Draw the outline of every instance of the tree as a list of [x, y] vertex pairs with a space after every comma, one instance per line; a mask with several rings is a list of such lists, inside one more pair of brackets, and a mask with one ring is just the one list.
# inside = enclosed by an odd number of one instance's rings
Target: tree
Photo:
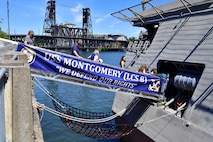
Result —
[[8, 39], [8, 37], [6, 33], [0, 30], [0, 38], [3, 38]]
[[129, 37], [128, 41], [133, 41], [137, 39], [134, 37]]
[[[8, 37], [6, 33], [1, 30], [1, 26], [0, 28], [0, 38], [3, 38], [8, 39]], [[0, 24], [1, 24], [3, 19], [0, 19]]]

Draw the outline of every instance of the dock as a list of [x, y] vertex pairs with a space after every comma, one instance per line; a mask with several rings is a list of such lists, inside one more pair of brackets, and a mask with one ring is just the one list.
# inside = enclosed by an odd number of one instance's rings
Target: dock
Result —
[[37, 108], [33, 107], [33, 103], [35, 99], [32, 86], [32, 79], [29, 65], [27, 62], [27, 57], [22, 53], [12, 52], [14, 51], [7, 52], [7, 50], [3, 50], [16, 46], [15, 44], [8, 44], [0, 43], [0, 102], [0, 141], [3, 142], [44, 142], [44, 140], [38, 113]]

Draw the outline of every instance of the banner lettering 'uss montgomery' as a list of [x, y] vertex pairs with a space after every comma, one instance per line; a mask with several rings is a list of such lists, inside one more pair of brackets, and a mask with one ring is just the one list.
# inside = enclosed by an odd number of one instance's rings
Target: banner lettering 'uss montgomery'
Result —
[[161, 78], [154, 76], [138, 73], [133, 72], [114, 67], [110, 67], [106, 65], [94, 62], [88, 60], [80, 59], [57, 52], [51, 51], [36, 47], [24, 45], [25, 44], [19, 44], [16, 50], [27, 54], [28, 60], [28, 64], [29, 62], [31, 68], [48, 72], [59, 74], [89, 81], [104, 85], [111, 86], [118, 88], [124, 88], [122, 89], [132, 90], [140, 92], [144, 92], [154, 94], [160, 94], [160, 89], [162, 85], [163, 80]]

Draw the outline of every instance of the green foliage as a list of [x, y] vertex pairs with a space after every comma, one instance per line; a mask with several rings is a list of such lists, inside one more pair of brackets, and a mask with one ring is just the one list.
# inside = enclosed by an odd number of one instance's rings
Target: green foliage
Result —
[[[0, 38], [3, 38], [8, 39], [8, 37], [6, 33], [1, 30], [1, 26], [0, 28]], [[2, 24], [3, 19], [0, 19], [0, 24]]]
[[8, 37], [6, 33], [2, 31], [1, 30], [0, 28], [0, 38], [3, 38], [8, 39]]
[[128, 41], [133, 41], [137, 39], [134, 37], [129, 37]]

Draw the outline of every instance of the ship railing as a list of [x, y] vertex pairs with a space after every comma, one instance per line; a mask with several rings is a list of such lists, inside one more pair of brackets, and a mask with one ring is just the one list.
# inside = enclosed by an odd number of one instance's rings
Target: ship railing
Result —
[[134, 53], [138, 52], [142, 52], [141, 53], [146, 50], [147, 50], [150, 44], [150, 41], [145, 39], [146, 40], [138, 40], [130, 41], [127, 48], [127, 51], [132, 52], [136, 52]]
[[[79, 77], [70, 75], [66, 75], [66, 74], [48, 71], [49, 68], [59, 67], [60, 65], [53, 61], [55, 56], [53, 57], [51, 56], [49, 60], [47, 60], [46, 57], [43, 57], [43, 54], [36, 56], [41, 52], [46, 54], [47, 53], [51, 55], [56, 55], [60, 56], [60, 58], [63, 58], [70, 61], [74, 60], [74, 61], [79, 63], [79, 65], [84, 63], [92, 65], [96, 64], [96, 66], [101, 67], [105, 69], [112, 69], [117, 71], [121, 71], [123, 73], [127, 73], [147, 78], [151, 78], [155, 80], [155, 81], [159, 80], [161, 82], [163, 81], [158, 77], [151, 76], [144, 74], [139, 74], [138, 72], [134, 72], [129, 70], [125, 70], [118, 67], [106, 64], [98, 63], [94, 63], [93, 61], [86, 59], [79, 59], [73, 56], [49, 50], [43, 49], [38, 47], [21, 44], [15, 43], [18, 44], [19, 50], [26, 49], [29, 53], [34, 59], [37, 57], [39, 58], [39, 60], [36, 60], [35, 67], [39, 67], [39, 69], [31, 67], [31, 75], [36, 77], [45, 78], [49, 80], [59, 81], [88, 87], [95, 88], [108, 91], [117, 92], [117, 91], [124, 92], [130, 95], [141, 97], [147, 97], [155, 99], [153, 100], [158, 100], [162, 98], [162, 94], [158, 91], [154, 91], [159, 87], [157, 86], [154, 87], [154, 90], [148, 92], [148, 88], [149, 84], [153, 87], [152, 85], [156, 85], [150, 80], [144, 85], [145, 84], [141, 84], [139, 80], [138, 81], [135, 86], [140, 86], [146, 90], [147, 91], [143, 91], [140, 87], [137, 87], [133, 86], [133, 88], [123, 87], [118, 84], [113, 84], [101, 83], [100, 84], [99, 79], [94, 81], [93, 80], [89, 80]], [[103, 76], [105, 77], [100, 76], [100, 77], [110, 79], [113, 81], [117, 81], [117, 78], [110, 78], [110, 76]], [[81, 73], [85, 71], [72, 68], [71, 68], [74, 72]], [[46, 70], [47, 69], [43, 70], [43, 65], [44, 63], [46, 68], [47, 64], [51, 66]], [[119, 78], [123, 80], [120, 81], [131, 83], [131, 79], [127, 81], [126, 82], [124, 78]], [[86, 75], [90, 75], [89, 74], [88, 70], [85, 69], [86, 73]], [[64, 69], [69, 70], [69, 69], [65, 67], [61, 67]], [[40, 51], [35, 53], [34, 53], [36, 49]], [[40, 61], [41, 57], [42, 63], [37, 63]], [[93, 73], [91, 75], [96, 77]], [[31, 50], [28, 48], [32, 48]]]
[[[111, 15], [114, 17], [119, 19], [123, 21], [126, 21], [132, 24], [133, 25], [141, 27], [143, 24], [157, 22], [167, 19], [183, 16], [195, 14], [204, 12], [212, 10], [212, 6], [211, 5], [213, 2], [213, 0], [206, 1], [202, 0], [180, 0], [173, 2], [170, 3], [166, 5], [160, 6], [158, 7], [152, 4], [150, 0], [147, 0], [146, 3], [150, 5], [149, 9], [146, 10], [144, 9], [143, 8], [144, 3], [143, 2], [128, 8], [126, 8], [117, 12], [112, 13]], [[206, 4], [206, 8], [200, 9], [198, 8], [197, 10], [195, 7], [202, 4]], [[169, 13], [173, 13], [174, 14], [169, 14]], [[150, 17], [154, 17], [155, 18], [150, 18]]]
[[115, 87], [112, 86], [94, 83], [86, 80], [76, 78], [66, 77], [66, 76], [49, 73], [43, 71], [39, 71], [37, 70], [31, 69], [31, 75], [34, 77], [43, 78], [49, 80], [62, 82], [71, 84], [78, 85], [86, 87], [94, 88], [96, 89], [108, 91], [113, 92], [122, 92], [126, 94], [127, 95], [138, 97], [146, 99], [155, 100], [153, 101], [161, 102], [165, 100], [164, 92], [167, 85], [166, 81], [165, 83], [164, 81], [163, 86], [161, 89], [162, 90], [158, 95], [150, 93], [142, 92], [137, 91], [129, 89], [129, 90], [121, 88]]

